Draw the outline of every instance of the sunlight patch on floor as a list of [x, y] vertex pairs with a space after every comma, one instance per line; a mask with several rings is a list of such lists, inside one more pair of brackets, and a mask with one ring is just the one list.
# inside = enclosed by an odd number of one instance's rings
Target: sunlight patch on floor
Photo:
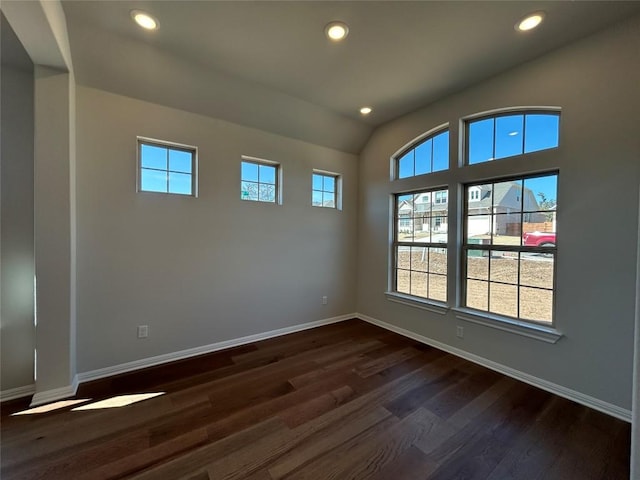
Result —
[[165, 392], [156, 392], [154, 393], [136, 394], [116, 396], [114, 397], [85, 405], [71, 409], [75, 411], [92, 410], [97, 409], [118, 408], [126, 406], [165, 394]]
[[51, 403], [29, 409], [18, 412], [12, 414], [12, 416], [21, 415], [39, 414], [53, 411], [64, 408], [70, 406], [85, 402], [90, 401], [90, 399], [73, 399], [71, 400], [64, 400]]

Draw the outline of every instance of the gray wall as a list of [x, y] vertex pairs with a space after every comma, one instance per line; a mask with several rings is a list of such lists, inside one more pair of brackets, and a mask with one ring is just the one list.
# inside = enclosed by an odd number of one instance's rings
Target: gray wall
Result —
[[[357, 158], [352, 155], [198, 115], [92, 89], [77, 86], [77, 372], [83, 372], [348, 313], [355, 312], [357, 200]], [[199, 198], [136, 192], [136, 139], [137, 135], [199, 147]], [[283, 205], [262, 204], [239, 200], [241, 154], [280, 162], [283, 169]], [[343, 211], [311, 207], [311, 173], [316, 168], [343, 174]], [[149, 339], [136, 339], [136, 325], [150, 325]], [[328, 295], [328, 305], [322, 305], [321, 296]]]
[[75, 86], [72, 73], [36, 64], [34, 101], [35, 107], [35, 148], [34, 177], [35, 199], [34, 207], [35, 229], [35, 251], [37, 286], [37, 322], [36, 345], [37, 354], [36, 393], [32, 403], [43, 403], [52, 398], [73, 393], [72, 383], [75, 373], [75, 264], [76, 252], [74, 246], [75, 238], [74, 198], [75, 184], [74, 167], [75, 163], [74, 152]]
[[[454, 347], [627, 409], [631, 408], [631, 393], [636, 256], [638, 237], [638, 191], [640, 164], [640, 138], [637, 131], [640, 106], [640, 73], [638, 51], [640, 40], [640, 18], [636, 18], [627, 23], [583, 40], [383, 126], [375, 132], [361, 156], [359, 175], [359, 238], [358, 311]], [[441, 315], [387, 301], [383, 293], [387, 288], [390, 238], [389, 199], [392, 192], [406, 188], [447, 184], [447, 174], [395, 182], [389, 180], [390, 156], [402, 146], [422, 133], [446, 122], [451, 122], [452, 148], [456, 148], [460, 118], [477, 112], [522, 105], [556, 105], [562, 107], [561, 145], [559, 149], [522, 159], [532, 170], [558, 168], [560, 172], [558, 230], [560, 235], [557, 266], [557, 326], [566, 336], [553, 345], [475, 324], [465, 323], [465, 339], [455, 338], [457, 321], [453, 312]], [[502, 169], [498, 160], [476, 169], [488, 176]]]
[[[31, 223], [33, 227], [32, 241], [37, 281], [37, 323], [35, 339], [35, 349], [37, 353], [34, 404], [38, 404], [72, 395], [75, 390], [73, 383], [75, 372], [75, 306], [76, 302], [75, 223], [75, 81], [70, 60], [70, 51], [67, 38], [65, 17], [60, 2], [56, 0], [43, 2], [2, 2], [2, 10], [33, 63], [31, 79], [33, 128], [28, 134], [32, 147], [32, 176], [30, 183], [32, 202]], [[34, 344], [28, 353], [33, 356]], [[23, 390], [9, 394], [27, 393]]]
[[[635, 323], [634, 346], [634, 372], [633, 377], [632, 408], [632, 423], [631, 446], [631, 479], [640, 477], [640, 242], [638, 242], [637, 250], [638, 254], [636, 273], [636, 300]], [[640, 224], [638, 234], [640, 235]]]
[[32, 385], [34, 381], [34, 269], [34, 73], [33, 64], [8, 23], [2, 15], [1, 59], [1, 149], [0, 153], [1, 201], [1, 302], [0, 391], [5, 392], [12, 389]]

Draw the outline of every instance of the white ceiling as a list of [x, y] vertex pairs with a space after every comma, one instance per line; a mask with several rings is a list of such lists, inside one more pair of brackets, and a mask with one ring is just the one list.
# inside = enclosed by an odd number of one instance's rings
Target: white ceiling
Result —
[[[250, 126], [350, 152], [359, 152], [375, 127], [390, 120], [640, 12], [640, 1], [592, 1], [552, 2], [524, 1], [378, 2], [272, 1], [89, 1], [63, 0], [76, 78], [78, 83]], [[544, 9], [547, 18], [539, 29], [524, 34], [514, 31], [515, 22], [527, 13]], [[332, 20], [342, 20], [350, 26], [350, 35], [342, 44], [331, 43], [323, 36], [324, 25]], [[131, 9], [147, 10], [159, 19], [160, 29], [154, 32], [143, 31], [129, 18]], [[357, 110], [367, 104], [375, 109], [369, 117], [361, 117]]]

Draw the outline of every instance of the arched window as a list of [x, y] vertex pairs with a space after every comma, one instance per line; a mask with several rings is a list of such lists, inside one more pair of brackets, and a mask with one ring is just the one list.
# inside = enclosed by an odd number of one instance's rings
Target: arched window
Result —
[[559, 143], [559, 111], [528, 111], [501, 113], [496, 115], [474, 119], [467, 122], [466, 135], [466, 163], [470, 165], [558, 147]]
[[[454, 307], [457, 318], [510, 331], [553, 343], [562, 335], [554, 329], [555, 276], [557, 253], [558, 194], [560, 165], [554, 155], [529, 156], [534, 152], [556, 149], [560, 144], [560, 107], [533, 107], [510, 108], [475, 114], [460, 120], [459, 140], [450, 143], [448, 127], [443, 126], [426, 133], [403, 147], [392, 157], [395, 180], [423, 176], [408, 182], [398, 182], [399, 187], [393, 194], [392, 240], [388, 299], [441, 313]], [[479, 168], [475, 164], [506, 158], [510, 159]], [[460, 243], [448, 240], [461, 237]]]
[[448, 129], [440, 129], [434, 133], [428, 134], [413, 141], [393, 156], [395, 166], [396, 178], [401, 179], [449, 169], [449, 133]]

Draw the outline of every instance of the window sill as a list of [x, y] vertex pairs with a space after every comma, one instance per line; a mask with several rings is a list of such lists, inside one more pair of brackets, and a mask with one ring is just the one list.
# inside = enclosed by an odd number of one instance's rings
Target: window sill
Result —
[[524, 336], [548, 343], [555, 344], [563, 335], [561, 332], [551, 327], [547, 327], [540, 325], [531, 324], [513, 319], [510, 319], [463, 308], [454, 308], [457, 319], [493, 328]]
[[396, 292], [387, 291], [385, 294], [387, 300], [398, 303], [425, 310], [442, 315], [446, 314], [449, 310], [449, 308], [446, 304], [416, 297]]

